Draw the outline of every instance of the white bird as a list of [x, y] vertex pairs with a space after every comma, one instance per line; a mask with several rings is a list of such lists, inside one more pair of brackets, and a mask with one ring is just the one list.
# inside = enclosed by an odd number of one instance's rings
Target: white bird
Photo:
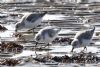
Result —
[[48, 45], [49, 47], [49, 43], [50, 43], [57, 37], [58, 33], [61, 29], [60, 27], [54, 26], [48, 26], [46, 27], [45, 27], [38, 32], [35, 37], [36, 44], [37, 46], [38, 42], [42, 42]]
[[90, 44], [93, 34], [95, 30], [95, 25], [93, 29], [90, 29], [83, 31], [78, 32], [75, 36], [73, 41], [71, 42], [72, 48], [71, 52], [73, 52], [74, 48], [84, 47], [85, 50], [86, 46], [88, 46]]
[[[28, 13], [22, 17], [21, 21], [20, 22], [16, 24], [16, 28], [15, 31], [21, 30], [24, 29], [28, 30], [33, 28], [34, 29], [35, 28], [41, 24], [42, 18], [47, 12], [43, 12], [45, 13], [36, 13], [38, 14], [32, 13]], [[34, 31], [35, 30], [33, 30], [33, 31]]]

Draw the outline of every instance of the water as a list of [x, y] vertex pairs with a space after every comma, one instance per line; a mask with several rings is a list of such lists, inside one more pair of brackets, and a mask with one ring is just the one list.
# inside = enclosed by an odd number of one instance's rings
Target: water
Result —
[[[43, 20], [42, 24], [44, 24], [44, 26], [38, 27], [34, 30], [36, 31], [40, 30], [42, 28], [50, 22], [50, 24], [55, 25], [56, 25], [62, 28], [62, 29], [59, 33], [59, 37], [68, 37], [73, 39], [73, 38], [76, 33], [77, 32], [83, 29], [81, 29], [81, 28], [83, 24], [81, 23], [83, 22], [77, 22], [77, 16], [74, 16], [66, 15], [66, 11], [65, 14], [58, 14], [59, 11], [56, 13], [54, 10], [55, 14], [47, 14], [44, 16], [42, 22]], [[17, 43], [21, 43], [20, 44], [25, 46], [28, 45], [27, 50], [24, 50], [22, 53], [18, 54], [15, 55], [10, 58], [15, 58], [24, 57], [22, 56], [27, 57], [25, 56], [30, 57], [32, 54], [34, 58], [35, 57], [36, 57], [35, 51], [31, 49], [35, 47], [31, 46], [36, 44], [33, 42], [29, 42], [32, 41], [33, 41], [34, 36], [33, 36], [31, 32], [31, 34], [25, 33], [23, 33], [25, 38], [27, 41], [28, 42], [19, 42], [18, 39], [13, 36], [13, 33], [15, 33], [15, 24], [17, 19], [17, 22], [21, 19], [17, 16], [10, 16], [11, 12], [14, 12], [15, 13], [13, 10], [10, 12], [3, 8], [2, 10], [1, 8], [2, 12], [1, 14], [4, 13], [8, 15], [8, 17], [6, 18], [0, 19], [3, 20], [13, 20], [13, 22], [10, 21], [6, 23], [0, 25], [5, 25], [3, 26], [7, 27], [8, 30], [3, 32], [0, 32], [1, 41], [16, 41]], [[69, 63], [59, 63], [59, 65], [46, 65], [42, 63], [36, 63], [28, 62], [26, 63], [21, 66], [14, 66], [17, 67], [86, 67], [84, 66], [89, 67], [87, 66], [93, 67], [97, 67], [97, 66], [99, 67], [100, 66], [98, 62], [98, 64], [94, 63], [95, 64], [90, 64], [84, 63], [86, 64]], [[50, 47], [50, 49], [53, 49], [49, 51], [52, 56], [64, 56], [65, 54], [69, 56], [73, 55], [70, 52], [72, 48], [72, 46], [67, 44], [68, 43], [61, 43], [63, 44], [58, 43], [56, 44], [52, 44]], [[99, 50], [100, 44], [100, 37], [99, 39], [100, 34], [99, 36], [96, 36], [94, 33], [93, 39], [94, 45], [90, 46], [87, 47], [87, 52], [91, 52], [98, 56], [99, 58], [100, 56], [100, 48]], [[95, 33], [100, 32], [99, 22], [94, 22], [96, 23], [92, 23], [96, 26], [96, 30]], [[37, 51], [37, 54], [47, 54], [48, 51], [44, 50], [42, 51]], [[84, 48], [78, 48], [74, 50], [77, 52], [78, 53]], [[18, 13], [20, 13], [20, 10], [15, 10], [17, 14]], [[24, 15], [24, 12], [29, 12], [27, 11], [21, 11]], [[40, 47], [41, 45], [45, 45], [43, 44], [39, 44], [38, 46]], [[68, 10], [66, 9], [61, 9], [64, 10]], [[10, 8], [14, 8], [12, 7], [14, 6], [10, 7]], [[78, 17], [80, 17], [79, 15]], [[12, 18], [13, 17], [15, 18]]]

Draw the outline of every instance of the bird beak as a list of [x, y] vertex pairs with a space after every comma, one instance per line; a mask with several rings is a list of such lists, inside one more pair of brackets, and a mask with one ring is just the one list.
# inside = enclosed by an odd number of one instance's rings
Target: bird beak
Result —
[[71, 52], [73, 52], [74, 48], [73, 46]]
[[15, 29], [15, 32], [17, 32], [17, 29]]

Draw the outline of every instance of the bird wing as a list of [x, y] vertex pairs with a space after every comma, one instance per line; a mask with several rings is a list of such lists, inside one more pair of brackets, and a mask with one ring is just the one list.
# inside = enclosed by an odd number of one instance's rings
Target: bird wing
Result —
[[51, 38], [55, 36], [55, 31], [51, 29], [45, 29], [47, 30], [43, 30], [41, 36], [42, 34], [43, 39], [45, 39], [45, 35], [48, 35], [48, 37], [52, 37]]
[[48, 34], [50, 38], [51, 36], [51, 38], [55, 36], [55, 34], [56, 34], [54, 30], [48, 30]]
[[79, 40], [80, 40], [81, 43], [83, 39], [87, 39], [88, 40], [92, 38], [93, 34], [93, 32], [92, 34], [90, 30], [88, 30], [86, 31], [81, 32], [77, 35], [76, 36], [75, 38]]
[[30, 14], [30, 15], [26, 17], [26, 20], [32, 23], [36, 21], [38, 19], [42, 17], [43, 17], [44, 14]]

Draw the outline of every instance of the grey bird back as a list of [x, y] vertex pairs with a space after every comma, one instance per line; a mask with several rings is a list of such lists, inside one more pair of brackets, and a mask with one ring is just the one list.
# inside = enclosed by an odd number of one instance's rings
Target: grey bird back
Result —
[[45, 36], [45, 34], [48, 34], [50, 36], [48, 37], [52, 37], [51, 38], [55, 36], [55, 31], [52, 29], [47, 29], [42, 31], [42, 35]]
[[87, 30], [83, 32], [80, 33], [76, 38], [80, 40], [83, 39], [91, 39], [95, 30], [95, 26], [92, 30]]
[[30, 14], [30, 15], [26, 17], [26, 20], [30, 22], [34, 22], [38, 19], [44, 16], [46, 13], [43, 13], [39, 14]]

